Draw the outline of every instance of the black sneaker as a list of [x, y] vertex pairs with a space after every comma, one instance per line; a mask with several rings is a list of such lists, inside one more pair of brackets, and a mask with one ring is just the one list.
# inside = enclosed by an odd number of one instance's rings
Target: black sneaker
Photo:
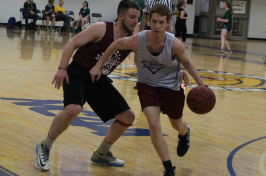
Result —
[[177, 149], [177, 155], [180, 157], [184, 156], [187, 152], [190, 146], [190, 127], [191, 126], [187, 125], [187, 132], [185, 136], [183, 136], [179, 134], [178, 137], [179, 139]]
[[176, 167], [174, 165], [174, 168], [173, 166], [171, 170], [166, 170], [164, 171], [164, 175], [162, 176], [175, 176], [176, 171]]

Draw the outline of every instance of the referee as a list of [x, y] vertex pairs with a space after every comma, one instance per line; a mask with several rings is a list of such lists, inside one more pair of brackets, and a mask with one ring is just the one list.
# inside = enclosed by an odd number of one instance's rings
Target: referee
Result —
[[[144, 15], [145, 13], [143, 20], [142, 30], [148, 30], [151, 28], [149, 27], [151, 26], [147, 25], [148, 17], [150, 10], [155, 4], [161, 4], [166, 5], [169, 9], [172, 15], [171, 4], [171, 2], [174, 0], [147, 0], [146, 3], [146, 7], [144, 11]], [[170, 31], [170, 26], [169, 29], [166, 31]]]

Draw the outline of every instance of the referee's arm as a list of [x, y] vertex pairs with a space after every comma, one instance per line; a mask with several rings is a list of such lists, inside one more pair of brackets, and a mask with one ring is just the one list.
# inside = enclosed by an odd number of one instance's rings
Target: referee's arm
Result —
[[146, 30], [145, 29], [147, 25], [148, 17], [150, 8], [149, 10], [149, 3], [148, 1], [144, 11], [144, 17], [142, 23], [142, 30]]

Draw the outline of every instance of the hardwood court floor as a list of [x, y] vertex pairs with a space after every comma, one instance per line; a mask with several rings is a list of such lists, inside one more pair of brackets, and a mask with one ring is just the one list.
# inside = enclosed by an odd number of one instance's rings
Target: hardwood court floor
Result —
[[[92, 176], [162, 176], [163, 168], [150, 140], [147, 122], [141, 111], [137, 91], [133, 89], [136, 78], [136, 69], [134, 65], [132, 55], [124, 62], [122, 66], [116, 69], [110, 77], [114, 79], [114, 84], [125, 98], [136, 114], [136, 120], [131, 128], [112, 147], [113, 154], [127, 163], [122, 168], [95, 165], [91, 163], [89, 158], [101, 142], [111, 122], [103, 125], [87, 104], [82, 113], [58, 139], [53, 146], [50, 157], [51, 171], [43, 172], [38, 169], [35, 162], [35, 145], [45, 138], [53, 118], [62, 108], [62, 89], [58, 90], [54, 89], [51, 83], [58, 66], [63, 47], [73, 35], [41, 32], [34, 33], [22, 31], [8, 30], [2, 27], [0, 31], [0, 118], [0, 175], [16, 175], [29, 176], [33, 175]], [[168, 118], [162, 114], [161, 121], [173, 164], [177, 166], [177, 176], [226, 176], [230, 175], [247, 176], [266, 176], [266, 132], [265, 128], [266, 122], [266, 68], [262, 59], [266, 52], [266, 41], [230, 41], [233, 51], [231, 55], [218, 55], [216, 51], [220, 45], [220, 40], [198, 39], [188, 39], [189, 49], [186, 51], [198, 69], [205, 82], [214, 90], [217, 100], [216, 109], [205, 115], [197, 115], [191, 112], [185, 104], [184, 117], [192, 128], [191, 147], [186, 155], [181, 158], [176, 156], [177, 132], [171, 128]], [[195, 81], [191, 80], [190, 85], [195, 86]], [[187, 93], [192, 87], [188, 87], [185, 92]]]

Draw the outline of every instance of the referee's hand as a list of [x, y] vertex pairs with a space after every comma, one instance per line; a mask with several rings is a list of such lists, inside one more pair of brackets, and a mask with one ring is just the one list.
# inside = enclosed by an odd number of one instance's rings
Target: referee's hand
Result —
[[91, 77], [92, 83], [96, 83], [94, 82], [97, 81], [100, 79], [101, 75], [101, 70], [95, 66], [89, 71], [91, 72], [89, 72]]

